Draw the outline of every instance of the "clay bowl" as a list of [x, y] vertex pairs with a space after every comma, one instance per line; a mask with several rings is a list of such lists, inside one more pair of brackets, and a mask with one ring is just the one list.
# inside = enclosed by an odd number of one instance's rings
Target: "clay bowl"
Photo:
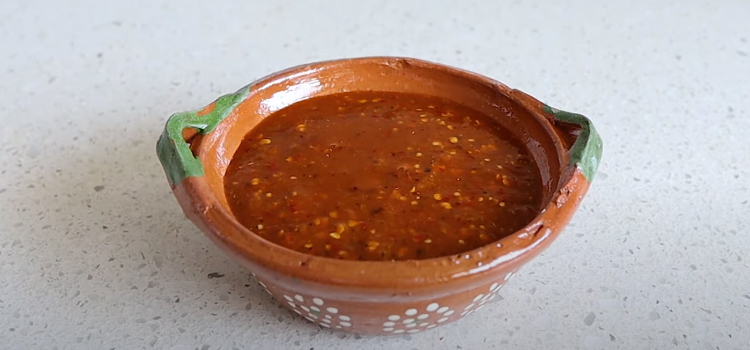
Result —
[[[157, 145], [158, 154], [174, 193], [186, 215], [218, 246], [251, 271], [266, 290], [285, 306], [310, 321], [323, 327], [364, 334], [397, 334], [424, 331], [459, 319], [476, 311], [494, 298], [499, 290], [518, 269], [550, 245], [569, 221], [583, 198], [595, 173], [602, 151], [600, 138], [589, 120], [583, 116], [554, 109], [525, 94], [486, 77], [442, 65], [409, 58], [371, 57], [314, 63], [288, 69], [265, 77], [196, 111], [175, 114], [169, 119]], [[543, 206], [533, 221], [513, 234], [491, 244], [457, 255], [421, 260], [391, 261], [347, 261], [308, 255], [287, 249], [260, 238], [235, 219], [224, 196], [223, 176], [244, 135], [270, 114], [293, 103], [312, 97], [355, 90], [414, 92], [447, 98], [486, 113], [524, 142], [538, 165], [543, 182]]]

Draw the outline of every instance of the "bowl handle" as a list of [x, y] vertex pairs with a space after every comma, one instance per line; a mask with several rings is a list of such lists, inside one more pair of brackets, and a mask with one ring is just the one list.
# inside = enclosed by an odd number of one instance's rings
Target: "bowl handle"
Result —
[[593, 179], [601, 159], [603, 146], [601, 138], [590, 120], [584, 116], [579, 114], [563, 111], [549, 106], [545, 104], [543, 107], [544, 112], [552, 115], [555, 121], [571, 124], [576, 127], [572, 129], [563, 127], [556, 125], [556, 129], [572, 137], [570, 138], [575, 140], [569, 150], [570, 161], [581, 169], [582, 173], [590, 183]]
[[[157, 154], [171, 185], [176, 186], [187, 177], [199, 177], [205, 173], [200, 159], [194, 155], [190, 147], [189, 143], [196, 134], [206, 134], [214, 130], [219, 123], [232, 113], [235, 109], [249, 95], [249, 88], [245, 87], [235, 93], [222, 96], [203, 109], [173, 114], [168, 120], [162, 133], [157, 143]], [[192, 132], [185, 132], [186, 128]]]

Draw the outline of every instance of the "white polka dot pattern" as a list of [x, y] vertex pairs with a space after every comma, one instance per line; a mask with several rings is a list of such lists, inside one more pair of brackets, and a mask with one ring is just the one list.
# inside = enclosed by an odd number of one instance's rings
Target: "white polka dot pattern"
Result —
[[[486, 291], [475, 296], [462, 308], [457, 309], [462, 310], [459, 315], [455, 316], [456, 310], [447, 305], [441, 305], [437, 302], [432, 302], [423, 307], [410, 307], [405, 309], [402, 314], [387, 315], [386, 320], [381, 323], [383, 332], [393, 334], [416, 333], [423, 330], [435, 328], [439, 325], [456, 318], [466, 316], [480, 309], [489, 301], [493, 300], [504, 284], [513, 276], [514, 272], [510, 272], [499, 281], [492, 283]], [[318, 297], [306, 297], [299, 294], [289, 295], [280, 293], [283, 298], [292, 310], [309, 321], [326, 328], [343, 329], [352, 327], [355, 323], [351, 316], [342, 313], [338, 308], [327, 305], [325, 299]], [[261, 286], [268, 292], [270, 292], [264, 283], [260, 282]]]
[[[434, 302], [426, 306], [422, 314], [417, 308], [409, 308], [405, 310], [403, 315], [390, 315], [386, 318], [389, 320], [383, 323], [383, 332], [395, 334], [410, 333], [416, 333], [426, 329], [430, 329], [437, 326], [436, 320], [443, 314], [455, 312], [445, 305], [441, 307], [438, 303]], [[447, 317], [443, 317], [447, 321]]]
[[[324, 308], [325, 302], [322, 298], [316, 297], [309, 299], [312, 305], [303, 305], [306, 299], [297, 293], [294, 297], [284, 294], [283, 297], [294, 312], [302, 316], [309, 321], [326, 328], [331, 328], [340, 329], [352, 327], [352, 318], [344, 314], [339, 314], [339, 310], [335, 307], [328, 306]], [[303, 312], [307, 313], [306, 316]]]
[[[404, 311], [403, 315], [394, 314], [387, 317], [387, 321], [382, 323], [382, 327], [383, 332], [392, 334], [415, 333], [425, 329], [431, 329], [445, 322], [449, 321], [456, 311], [447, 306], [442, 306], [436, 302], [432, 302], [425, 307], [423, 313], [417, 308], [409, 308]], [[513, 275], [513, 271], [504, 276], [502, 281], [492, 283], [488, 288], [488, 292], [478, 294], [465, 306], [459, 316], [466, 316], [482, 308], [484, 304], [493, 299], [507, 280]]]

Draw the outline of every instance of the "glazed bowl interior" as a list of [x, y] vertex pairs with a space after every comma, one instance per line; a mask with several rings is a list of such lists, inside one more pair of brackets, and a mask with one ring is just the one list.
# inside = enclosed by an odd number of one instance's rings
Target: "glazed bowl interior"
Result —
[[[212, 220], [227, 222], [232, 229], [221, 233], [222, 244], [259, 265], [285, 264], [274, 268], [290, 275], [304, 276], [298, 270], [301, 265], [326, 280], [318, 282], [373, 288], [390, 284], [395, 280], [406, 290], [428, 280], [440, 283], [450, 280], [455, 281], [457, 276], [472, 275], [477, 266], [488, 267], [513, 260], [529, 260], [532, 254], [525, 258], [521, 251], [534, 244], [534, 239], [528, 238], [530, 232], [541, 225], [541, 219], [534, 219], [528, 226], [492, 244], [458, 256], [406, 261], [345, 261], [308, 255], [275, 245], [254, 234], [235, 219], [224, 193], [224, 176], [228, 166], [244, 137], [261, 121], [275, 112], [296, 102], [318, 96], [354, 91], [377, 91], [415, 93], [445, 98], [469, 107], [491, 117], [500, 125], [508, 130], [525, 145], [538, 166], [543, 188], [538, 218], [550, 204], [560, 184], [565, 182], [570, 170], [561, 137], [539, 113], [532, 113], [511, 95], [517, 91], [488, 78], [464, 71], [419, 60], [381, 57], [316, 63], [292, 68], [261, 79], [252, 84], [248, 97], [210, 133], [198, 135], [190, 140], [192, 152], [202, 161], [205, 171], [202, 200], [212, 202], [204, 205], [217, 206], [222, 215]], [[428, 265], [443, 272], [421, 277]], [[283, 255], [283, 259], [271, 260], [267, 254]], [[372, 274], [370, 279], [361, 279], [362, 274]], [[387, 264], [398, 264], [395, 270]]]
[[295, 67], [257, 81], [248, 98], [225, 120], [218, 126], [216, 131], [201, 140], [197, 152], [205, 165], [207, 179], [212, 191], [225, 210], [231, 213], [224, 191], [223, 177], [244, 136], [263, 120], [275, 112], [296, 102], [315, 97], [353, 91], [377, 91], [415, 93], [444, 98], [460, 103], [489, 116], [500, 125], [508, 130], [525, 145], [538, 166], [543, 185], [541, 209], [548, 203], [559, 184], [563, 157], [554, 140], [555, 133], [542, 121], [496, 88], [500, 83], [489, 84], [478, 79], [475, 74], [457, 70], [445, 71], [435, 70], [431, 64], [415, 60], [397, 59], [363, 60], [359, 62], [324, 62], [302, 67]]

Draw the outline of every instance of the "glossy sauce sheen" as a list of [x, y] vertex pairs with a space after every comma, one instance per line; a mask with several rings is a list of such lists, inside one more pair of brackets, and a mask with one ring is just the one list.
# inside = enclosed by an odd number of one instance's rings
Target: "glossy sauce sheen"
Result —
[[460, 253], [488, 244], [510, 234], [524, 226], [537, 214], [541, 204], [541, 181], [538, 168], [525, 149], [509, 132], [478, 112], [447, 100], [412, 94], [377, 92], [354, 92], [313, 98], [296, 103], [269, 116], [245, 136], [226, 172], [225, 193], [236, 218], [253, 232], [272, 242], [300, 252], [326, 257], [357, 260], [391, 260], [424, 259]]

